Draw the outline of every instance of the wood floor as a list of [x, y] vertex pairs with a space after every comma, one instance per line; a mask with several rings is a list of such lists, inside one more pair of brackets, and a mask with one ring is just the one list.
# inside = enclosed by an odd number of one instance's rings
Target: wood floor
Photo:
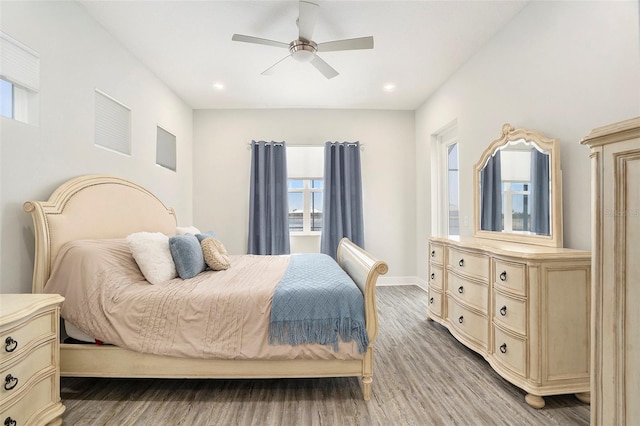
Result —
[[589, 425], [589, 407], [570, 395], [545, 398], [547, 406], [541, 410], [532, 409], [524, 401], [525, 393], [499, 377], [481, 357], [464, 347], [442, 327], [425, 319], [426, 293], [416, 286], [380, 287], [377, 292], [380, 332], [375, 343], [376, 351], [372, 399], [367, 402], [363, 401], [359, 380], [355, 378], [266, 380], [174, 380], [62, 378], [61, 396], [67, 409], [63, 416], [64, 425], [432, 425]]

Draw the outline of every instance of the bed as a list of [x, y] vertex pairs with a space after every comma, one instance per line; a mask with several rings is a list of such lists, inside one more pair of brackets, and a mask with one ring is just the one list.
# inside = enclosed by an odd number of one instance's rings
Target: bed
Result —
[[[61, 376], [78, 377], [163, 378], [299, 378], [322, 377], [361, 377], [363, 399], [370, 400], [373, 372], [374, 344], [378, 331], [378, 322], [375, 297], [375, 287], [378, 276], [387, 272], [387, 264], [377, 259], [345, 238], [340, 242], [336, 260], [340, 267], [353, 281], [362, 294], [364, 305], [364, 320], [368, 342], [361, 354], [355, 357], [320, 359], [307, 355], [295, 355], [292, 360], [288, 356], [232, 359], [160, 355], [127, 349], [117, 345], [99, 345], [92, 343], [70, 344], [61, 342], [60, 349]], [[133, 233], [146, 232], [174, 235], [177, 223], [175, 213], [150, 192], [137, 184], [118, 177], [105, 175], [86, 175], [69, 180], [58, 187], [47, 201], [26, 201], [23, 209], [33, 216], [35, 243], [33, 293], [42, 293], [51, 275], [58, 256], [68, 245], [76, 241], [122, 239]]]

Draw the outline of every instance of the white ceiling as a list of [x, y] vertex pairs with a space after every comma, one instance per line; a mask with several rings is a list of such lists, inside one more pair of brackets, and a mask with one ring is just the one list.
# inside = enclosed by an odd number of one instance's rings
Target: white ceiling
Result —
[[[429, 1], [337, 1], [318, 0], [319, 10], [313, 38], [318, 43], [346, 38], [374, 36], [374, 50], [326, 52], [319, 55], [341, 74], [328, 81], [310, 64], [286, 60], [274, 75], [264, 76], [260, 73], [288, 54], [286, 49], [231, 41], [232, 34], [237, 33], [289, 43], [297, 37], [298, 1], [108, 1], [80, 0], [86, 11], [194, 109], [223, 108], [314, 108], [415, 109], [527, 4], [527, 0], [494, 1], [464, 0]], [[383, 91], [383, 85], [392, 82], [398, 87], [392, 92]], [[214, 82], [224, 83], [224, 90], [213, 89]]]

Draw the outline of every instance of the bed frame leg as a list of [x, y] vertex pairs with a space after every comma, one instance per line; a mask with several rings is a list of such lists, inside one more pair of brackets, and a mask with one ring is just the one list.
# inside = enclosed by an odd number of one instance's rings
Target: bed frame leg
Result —
[[369, 401], [371, 396], [372, 382], [372, 376], [363, 376], [362, 379], [362, 387], [364, 399], [365, 401]]
[[363, 365], [362, 384], [363, 396], [365, 401], [369, 401], [371, 396], [372, 387], [373, 367], [373, 346], [369, 345], [366, 352], [363, 357]]

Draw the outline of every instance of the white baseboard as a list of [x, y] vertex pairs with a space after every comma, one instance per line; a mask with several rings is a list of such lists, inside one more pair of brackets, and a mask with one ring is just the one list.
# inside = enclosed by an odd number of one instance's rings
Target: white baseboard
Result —
[[394, 276], [389, 277], [378, 277], [377, 282], [377, 286], [393, 286], [414, 285], [418, 286], [426, 290], [427, 286], [427, 282], [424, 280], [414, 276]]

